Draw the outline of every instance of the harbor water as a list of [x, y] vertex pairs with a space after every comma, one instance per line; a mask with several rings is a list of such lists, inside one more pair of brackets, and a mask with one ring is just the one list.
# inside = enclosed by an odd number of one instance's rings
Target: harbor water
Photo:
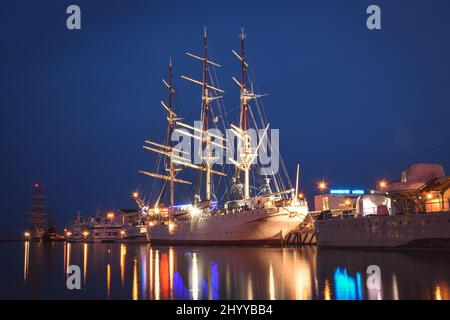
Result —
[[[147, 244], [125, 244], [0, 242], [2, 281], [0, 288], [0, 299], [148, 299], [152, 300], [177, 299], [290, 299], [303, 300], [318, 299], [323, 300], [408, 299], [450, 299], [450, 252], [348, 250], [322, 249], [312, 246], [275, 248], [271, 247], [176, 247], [154, 246]], [[80, 289], [68, 289], [66, 282], [74, 279], [67, 271], [73, 264], [80, 269], [73, 276], [79, 276]], [[373, 274], [374, 266], [380, 270], [377, 276], [380, 281], [367, 281]]]

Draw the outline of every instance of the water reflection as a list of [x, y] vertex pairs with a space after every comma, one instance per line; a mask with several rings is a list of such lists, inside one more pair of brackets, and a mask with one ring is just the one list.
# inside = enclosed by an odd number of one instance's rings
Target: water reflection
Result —
[[85, 243], [83, 245], [83, 282], [86, 283], [87, 277], [87, 266], [88, 258], [88, 245], [89, 244]]
[[125, 262], [126, 250], [126, 246], [125, 244], [121, 244], [120, 247], [120, 263], [121, 277], [121, 281], [122, 287], [124, 286], [125, 276]]
[[154, 297], [155, 295], [155, 300], [160, 300], [160, 273], [159, 269], [160, 265], [159, 258], [159, 250], [155, 250], [155, 286], [154, 291], [155, 289]]
[[399, 300], [398, 286], [397, 282], [397, 278], [395, 274], [392, 274], [392, 294], [393, 300]]
[[331, 293], [330, 284], [328, 279], [326, 279], [325, 282], [324, 295], [324, 299], [327, 300], [331, 300]]
[[29, 253], [30, 243], [29, 241], [25, 241], [24, 244], [24, 269], [23, 276], [24, 282], [26, 282], [28, 277], [29, 265]]
[[[292, 248], [224, 247], [155, 247], [150, 245], [124, 244], [58, 243], [52, 245], [24, 242], [20, 251], [20, 259], [24, 269], [17, 275], [22, 278], [23, 287], [18, 288], [14, 275], [20, 268], [7, 268], [13, 275], [5, 279], [14, 290], [0, 289], [0, 297], [9, 298], [75, 298], [173, 299], [213, 300], [220, 299], [339, 299], [351, 300], [372, 299], [426, 299], [449, 300], [450, 253], [397, 252], [324, 250], [313, 247]], [[65, 283], [67, 266], [75, 264], [83, 267], [83, 289], [76, 292], [67, 290]], [[379, 265], [381, 272], [381, 289], [367, 289], [367, 268], [371, 265]]]
[[353, 277], [348, 274], [347, 268], [341, 269], [337, 267], [334, 276], [335, 296], [337, 300], [362, 300], [362, 290], [361, 275], [358, 271], [354, 277]]
[[437, 300], [448, 300], [450, 299], [449, 292], [449, 288], [447, 282], [448, 281], [442, 281], [435, 284], [434, 295], [434, 299]]
[[111, 296], [111, 266], [108, 262], [107, 267], [107, 297], [110, 298]]
[[138, 300], [138, 281], [137, 264], [137, 259], [134, 259], [133, 274], [133, 278], [132, 295], [132, 299], [134, 300]]
[[247, 279], [247, 300], [252, 300], [254, 299], [253, 294], [253, 287], [252, 278], [250, 274], [248, 274]]
[[273, 270], [273, 266], [271, 261], [269, 261], [269, 273], [268, 277], [269, 283], [269, 299], [271, 300], [275, 300], [275, 287]]
[[191, 288], [192, 294], [192, 299], [194, 300], [198, 300], [199, 296], [199, 288], [198, 283], [199, 279], [198, 272], [198, 266], [197, 253], [193, 253], [192, 256], [192, 290]]

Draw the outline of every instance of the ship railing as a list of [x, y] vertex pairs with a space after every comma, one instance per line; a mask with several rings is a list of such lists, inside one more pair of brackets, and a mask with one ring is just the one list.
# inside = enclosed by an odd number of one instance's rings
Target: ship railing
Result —
[[348, 208], [344, 209], [335, 209], [320, 211], [311, 211], [309, 212], [312, 217], [317, 220], [326, 220], [336, 218], [353, 218], [357, 216], [355, 208]]

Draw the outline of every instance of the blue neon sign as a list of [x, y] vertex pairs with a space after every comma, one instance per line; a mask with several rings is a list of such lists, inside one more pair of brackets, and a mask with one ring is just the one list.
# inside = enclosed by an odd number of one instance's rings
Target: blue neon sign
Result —
[[365, 193], [365, 191], [361, 189], [330, 189], [330, 194], [341, 195], [364, 195]]

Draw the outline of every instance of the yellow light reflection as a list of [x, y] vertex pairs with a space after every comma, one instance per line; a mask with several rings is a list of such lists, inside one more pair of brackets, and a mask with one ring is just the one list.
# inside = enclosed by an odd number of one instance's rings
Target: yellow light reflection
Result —
[[199, 294], [199, 289], [198, 282], [199, 278], [198, 271], [198, 264], [197, 253], [193, 253], [192, 264], [192, 296], [193, 300], [198, 300]]
[[252, 279], [250, 274], [248, 274], [247, 281], [247, 300], [252, 300], [254, 299], [253, 292], [253, 286]]
[[87, 276], [87, 269], [88, 251], [88, 245], [89, 244], [85, 243], [83, 245], [83, 275], [84, 283], [86, 282]]
[[442, 291], [440, 286], [438, 285], [440, 284], [436, 284], [434, 292], [434, 296], [435, 300], [442, 300]]
[[107, 297], [110, 298], [111, 290], [111, 266], [108, 262], [107, 267]]
[[121, 244], [120, 251], [120, 261], [121, 277], [121, 281], [122, 287], [124, 287], [125, 275], [125, 264], [126, 248], [125, 244]]
[[392, 294], [393, 300], [399, 300], [398, 286], [397, 279], [395, 274], [393, 274], [392, 277]]
[[65, 271], [66, 269], [66, 274], [67, 276], [67, 272], [69, 265], [70, 267], [70, 263], [71, 247], [71, 243], [69, 242], [67, 242], [67, 249], [66, 253], [67, 253], [66, 262]]
[[275, 300], [275, 287], [274, 274], [272, 262], [270, 260], [269, 265], [269, 299], [271, 300]]
[[29, 265], [29, 253], [30, 243], [29, 241], [25, 241], [24, 244], [24, 281], [27, 281], [28, 277]]
[[173, 292], [173, 283], [174, 265], [174, 251], [172, 247], [170, 248], [169, 249], [169, 286], [171, 298], [172, 298]]
[[67, 263], [66, 259], [67, 255], [67, 246], [68, 242], [65, 242], [64, 245], [63, 257], [63, 261], [64, 265], [63, 264], [64, 270], [64, 274], [67, 275], [67, 268], [66, 270]]
[[133, 272], [133, 278], [132, 295], [132, 299], [134, 300], [138, 300], [138, 281], [137, 264], [137, 260], [135, 257], [134, 261]]
[[331, 300], [331, 293], [330, 284], [328, 279], [326, 279], [325, 282], [324, 295], [324, 299], [327, 300]]
[[150, 248], [149, 253], [149, 283], [150, 299], [154, 298], [153, 297], [153, 250], [154, 249]]
[[159, 250], [155, 250], [155, 300], [160, 300], [160, 280], [159, 263], [160, 265], [159, 256]]
[[295, 295], [297, 300], [307, 300], [311, 298], [311, 294], [312, 290], [311, 285], [311, 275], [307, 265], [305, 264], [300, 264], [296, 267], [295, 274]]

